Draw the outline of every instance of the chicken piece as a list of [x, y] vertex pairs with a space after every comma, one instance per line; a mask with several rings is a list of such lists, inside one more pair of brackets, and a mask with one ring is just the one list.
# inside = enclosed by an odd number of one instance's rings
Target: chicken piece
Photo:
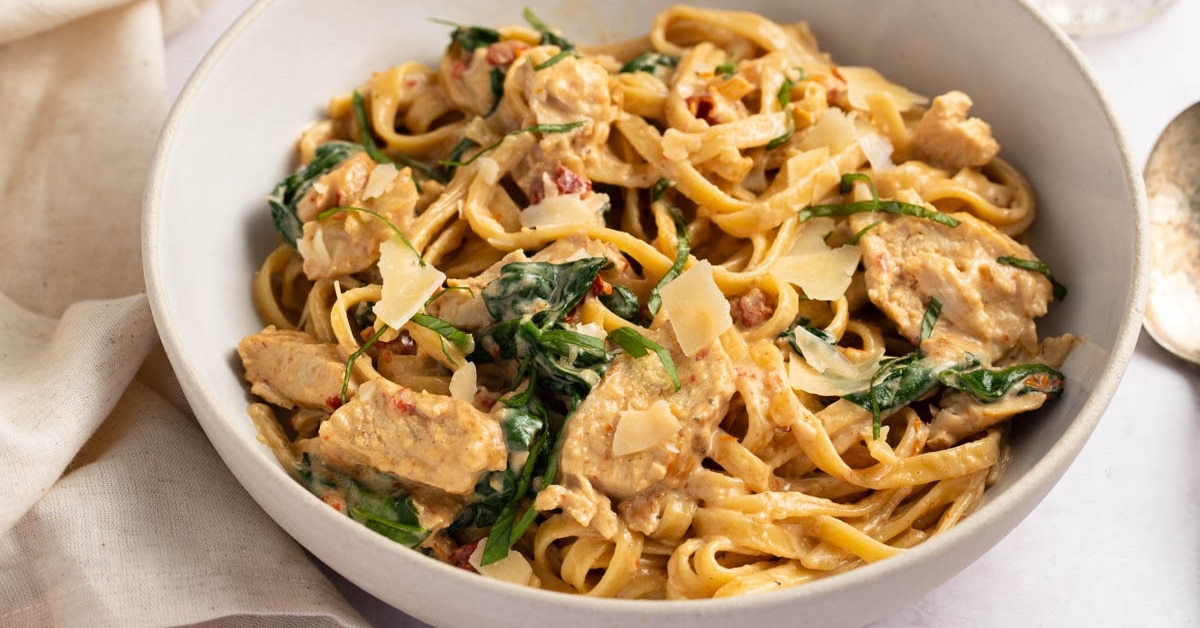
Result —
[[[718, 342], [691, 358], [685, 356], [669, 330], [651, 334], [651, 339], [670, 350], [683, 386], [676, 391], [661, 362], [653, 357], [634, 358], [624, 353], [615, 358], [602, 379], [571, 416], [564, 427], [558, 481], [538, 494], [534, 506], [542, 511], [560, 508], [582, 525], [593, 525], [600, 533], [611, 539], [617, 530], [613, 501], [631, 500], [644, 493], [654, 494], [680, 487], [706, 457], [714, 435], [734, 393], [734, 370], [729, 356]], [[619, 456], [613, 453], [614, 436], [623, 411], [649, 409], [658, 399], [665, 399], [681, 425], [677, 431], [649, 448]]]
[[589, 257], [607, 257], [613, 264], [613, 269], [605, 272], [621, 278], [623, 286], [633, 279], [633, 271], [628, 261], [613, 245], [579, 236], [572, 236], [552, 243], [529, 258], [522, 250], [513, 251], [478, 275], [460, 280], [450, 279], [447, 284], [457, 289], [444, 292], [428, 304], [426, 311], [431, 315], [447, 321], [460, 329], [471, 331], [478, 331], [495, 322], [488, 311], [481, 293], [486, 286], [501, 275], [501, 269], [510, 263], [530, 261], [534, 262], [563, 263]]
[[513, 168], [514, 181], [529, 195], [535, 180], [561, 166], [590, 179], [589, 173], [598, 169], [588, 167], [592, 159], [601, 153], [608, 140], [611, 125], [621, 113], [620, 94], [611, 89], [612, 77], [600, 62], [594, 59], [569, 56], [537, 71], [533, 66], [553, 55], [557, 50], [551, 47], [534, 47], [514, 62], [506, 83], [517, 86], [518, 91], [502, 100], [492, 125], [499, 134], [536, 125], [563, 125], [582, 122], [581, 127], [564, 132], [544, 132], [527, 158]]
[[[419, 196], [408, 169], [397, 171], [390, 181], [372, 182], [376, 165], [365, 153], [358, 153], [319, 179], [297, 206], [298, 216], [304, 221], [303, 236], [297, 243], [297, 248], [304, 260], [303, 270], [310, 280], [333, 279], [368, 269], [379, 260], [379, 244], [393, 235], [391, 224], [403, 230], [410, 225]], [[380, 216], [358, 211], [341, 212], [321, 220], [315, 219], [324, 211], [336, 207], [359, 207], [373, 211]]]
[[364, 152], [358, 152], [345, 160], [326, 174], [317, 179], [303, 198], [298, 201], [296, 206], [297, 214], [301, 221], [306, 222], [314, 220], [318, 214], [327, 209], [354, 205], [358, 202], [366, 185], [370, 173], [376, 163]]
[[934, 99], [930, 108], [923, 116], [915, 129], [912, 140], [916, 157], [937, 166], [953, 171], [972, 166], [976, 167], [985, 165], [993, 159], [999, 151], [999, 144], [992, 136], [990, 126], [982, 119], [966, 117], [973, 101], [965, 94], [958, 91], [950, 91]]
[[[290, 330], [279, 330], [269, 325], [262, 332], [245, 337], [238, 345], [238, 352], [245, 369], [245, 378], [251, 385], [251, 392], [274, 405], [289, 409], [297, 407], [330, 411], [338, 407], [345, 370], [345, 360], [336, 345], [322, 342], [303, 332]], [[352, 380], [350, 391], [354, 390]]]
[[[1041, 274], [998, 263], [997, 259], [1005, 255], [1035, 261], [1033, 251], [997, 230], [994, 226], [962, 212], [954, 215], [961, 223], [953, 228], [929, 220], [903, 216], [889, 219], [866, 232], [860, 240], [867, 292], [871, 301], [896, 324], [898, 331], [915, 345], [920, 341], [923, 315], [932, 296], [942, 303], [936, 334], [927, 343], [927, 353], [945, 346], [948, 361], [957, 361], [965, 349], [991, 364], [1019, 345], [1029, 352], [1037, 352], [1038, 342], [1034, 320], [1046, 313], [1052, 290], [1050, 282]], [[867, 215], [857, 215], [850, 220], [852, 229], [862, 229], [874, 219]]]
[[507, 448], [504, 434], [497, 420], [466, 403], [445, 396], [415, 391], [383, 379], [376, 379], [362, 385], [354, 399], [337, 410], [320, 428], [320, 454], [333, 466], [349, 470], [365, 467], [391, 474], [405, 481], [436, 488], [454, 495], [466, 496], [471, 494], [483, 472], [503, 470], [507, 463]]

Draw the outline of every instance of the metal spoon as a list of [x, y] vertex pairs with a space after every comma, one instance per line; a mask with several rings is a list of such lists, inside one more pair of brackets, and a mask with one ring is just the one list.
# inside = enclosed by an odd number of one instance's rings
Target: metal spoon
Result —
[[1144, 171], [1152, 245], [1150, 283], [1143, 326], [1162, 347], [1184, 359], [1200, 365], [1200, 103], [1196, 103], [1175, 117], [1164, 130], [1151, 152]]

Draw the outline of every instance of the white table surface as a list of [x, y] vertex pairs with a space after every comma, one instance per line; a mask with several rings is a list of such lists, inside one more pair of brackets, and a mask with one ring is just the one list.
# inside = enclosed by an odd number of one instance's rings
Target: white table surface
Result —
[[[1200, 371], [1175, 360], [1142, 334], [1126, 376], [1094, 434], [1064, 478], [1031, 515], [983, 557], [930, 594], [872, 626], [891, 628], [926, 626], [1200, 626]], [[1159, 132], [1175, 114], [1200, 98], [1200, 0], [1181, 0], [1164, 15], [1147, 25], [1116, 35], [1084, 37], [1076, 40], [1103, 88], [1124, 131], [1134, 163], [1143, 164]], [[251, 4], [251, 0], [215, 0], [203, 15], [167, 41], [168, 98], [173, 100], [203, 56], [225, 29]], [[336, 583], [372, 621], [384, 627], [421, 625], [331, 574]]]

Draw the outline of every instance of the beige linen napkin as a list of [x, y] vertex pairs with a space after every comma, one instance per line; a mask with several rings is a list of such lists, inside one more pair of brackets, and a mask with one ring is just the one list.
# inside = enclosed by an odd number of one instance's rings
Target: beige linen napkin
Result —
[[200, 623], [230, 625], [360, 625], [365, 623], [301, 548], [270, 521], [234, 480], [193, 421], [158, 343], [143, 287], [139, 250], [141, 197], [164, 111], [164, 32], [197, 13], [207, 0], [5, 0], [0, 3], [0, 477], [9, 488], [0, 502], [0, 626], [132, 626]]

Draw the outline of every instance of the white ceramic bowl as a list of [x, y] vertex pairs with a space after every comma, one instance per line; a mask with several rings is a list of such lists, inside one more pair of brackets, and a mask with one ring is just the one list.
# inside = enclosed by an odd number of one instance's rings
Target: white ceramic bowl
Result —
[[[1029, 241], [1070, 287], [1070, 295], [1039, 325], [1044, 335], [1072, 331], [1090, 339], [1067, 366], [1068, 392], [1034, 421], [1022, 421], [1014, 431], [1015, 458], [1002, 481], [990, 490], [982, 507], [957, 527], [902, 555], [791, 590], [723, 601], [639, 602], [588, 599], [501, 584], [423, 557], [334, 512], [289, 478], [256, 436], [245, 410], [248, 398], [234, 350], [239, 338], [262, 327], [250, 300], [249, 278], [274, 241], [264, 195], [291, 167], [293, 141], [302, 127], [319, 116], [331, 94], [347, 91], [375, 71], [412, 58], [433, 62], [448, 41], [446, 28], [426, 18], [494, 26], [521, 22], [519, 5], [477, 0], [433, 4], [403, 0], [261, 0], [223, 37], [190, 81], [166, 125], [146, 200], [143, 244], [147, 285], [159, 331], [187, 397], [215, 448], [246, 489], [277, 522], [321, 560], [372, 594], [431, 624], [540, 626], [568, 619], [573, 626], [686, 626], [691, 628], [778, 624], [858, 625], [891, 612], [941, 583], [989, 549], [1029, 513], [1058, 480], [1093, 431], [1124, 371], [1140, 326], [1147, 244], [1139, 181], [1097, 85], [1068, 41], [1017, 0], [887, 0], [742, 0], [735, 5], [782, 21], [809, 20], [823, 47], [841, 64], [873, 65], [900, 83], [930, 94], [961, 88], [977, 103], [972, 113], [989, 121], [1006, 157], [1032, 179], [1042, 209]], [[645, 32], [662, 3], [645, 0], [527, 0], [533, 10], [578, 41], [610, 41]], [[1031, 573], [1048, 557], [1028, 556]]]

